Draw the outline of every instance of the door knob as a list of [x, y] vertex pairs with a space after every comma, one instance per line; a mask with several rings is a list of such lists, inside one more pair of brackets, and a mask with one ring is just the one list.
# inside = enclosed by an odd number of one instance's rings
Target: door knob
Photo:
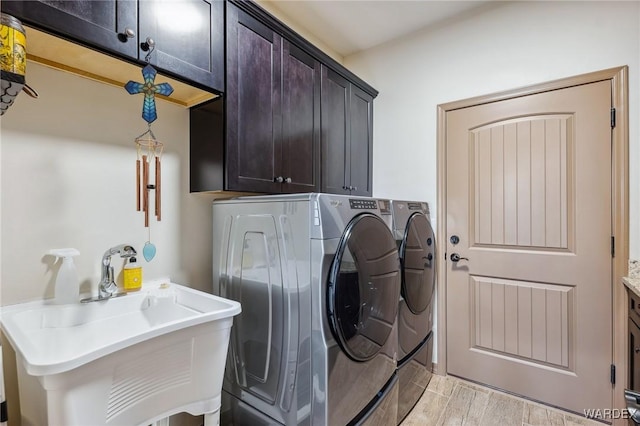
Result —
[[284, 178], [281, 176], [277, 176], [279, 177], [274, 177], [274, 182], [278, 183], [282, 183], [284, 182]]
[[289, 177], [288, 177], [284, 179], [284, 182], [287, 183], [291, 183], [292, 181], [293, 180]]
[[458, 253], [452, 253], [450, 256], [450, 260], [453, 262], [457, 262], [461, 260], [466, 260], [468, 261], [469, 259], [465, 257], [461, 257]]

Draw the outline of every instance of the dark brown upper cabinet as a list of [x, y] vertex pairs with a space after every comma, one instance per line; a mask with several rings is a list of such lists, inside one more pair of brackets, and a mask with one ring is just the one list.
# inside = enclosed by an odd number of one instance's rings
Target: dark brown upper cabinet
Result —
[[187, 83], [218, 93], [224, 92], [224, 2], [220, 0], [182, 0], [178, 2], [119, 0], [81, 0], [69, 1], [51, 0], [13, 1], [3, 0], [1, 4], [2, 11], [16, 17], [26, 24], [102, 52], [142, 65], [147, 54], [142, 45], [149, 38], [155, 42], [155, 49], [150, 56], [150, 62], [161, 71]]
[[371, 195], [372, 103], [377, 91], [251, 1], [229, 0], [226, 5], [226, 89], [224, 98], [192, 108], [190, 118], [190, 191], [231, 191], [273, 193], [313, 192], [323, 191], [344, 194]]
[[9, 14], [19, 19], [24, 23], [53, 33], [73, 41], [78, 41], [91, 47], [99, 47], [109, 52], [128, 57], [137, 57], [137, 36], [138, 6], [137, 2], [128, 0], [88, 1], [72, 1], [38, 0], [31, 1], [15, 0], [3, 0], [0, 5], [3, 13]]
[[322, 113], [321, 143], [322, 147], [322, 191], [329, 193], [372, 196], [372, 149], [373, 97], [330, 69], [323, 66], [322, 71], [321, 93]]
[[150, 63], [179, 79], [185, 79], [192, 83], [220, 92], [224, 92], [224, 2], [220, 0], [199, 0], [157, 1], [139, 0], [139, 26], [138, 59], [143, 61], [147, 53], [144, 45], [148, 37], [155, 42], [155, 48], [150, 57]]
[[267, 26], [231, 4], [227, 7], [227, 82], [226, 105], [226, 189], [236, 191], [251, 191], [271, 193], [304, 192], [319, 191], [320, 64], [309, 55], [287, 41]]

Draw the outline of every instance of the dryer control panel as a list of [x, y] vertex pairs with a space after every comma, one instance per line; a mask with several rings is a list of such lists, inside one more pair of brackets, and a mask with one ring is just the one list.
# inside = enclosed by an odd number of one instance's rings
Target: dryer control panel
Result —
[[407, 208], [410, 210], [424, 211], [427, 210], [428, 212], [428, 209], [426, 205], [426, 203], [418, 202], [408, 202], [407, 204]]

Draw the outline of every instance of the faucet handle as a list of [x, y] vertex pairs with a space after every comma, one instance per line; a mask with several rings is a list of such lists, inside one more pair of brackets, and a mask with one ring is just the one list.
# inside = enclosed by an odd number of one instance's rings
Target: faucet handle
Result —
[[138, 255], [135, 249], [132, 245], [125, 244], [121, 246], [120, 255], [121, 258], [127, 258]]
[[[128, 257], [135, 256], [137, 253], [133, 246], [128, 244], [120, 244], [109, 249], [104, 253], [103, 258], [103, 262], [108, 259], [113, 255], [118, 254], [123, 258]], [[104, 263], [107, 264], [109, 263]]]
[[99, 294], [99, 298], [101, 299], [108, 298], [114, 295], [118, 292], [118, 289], [116, 284], [113, 280], [106, 283], [101, 283], [100, 285]]

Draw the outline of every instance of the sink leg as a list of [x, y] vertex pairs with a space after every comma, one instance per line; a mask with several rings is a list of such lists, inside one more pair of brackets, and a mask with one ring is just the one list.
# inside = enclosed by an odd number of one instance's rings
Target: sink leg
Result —
[[204, 416], [204, 426], [219, 426], [220, 424], [220, 408], [218, 408], [215, 412], [209, 413], [205, 413]]

